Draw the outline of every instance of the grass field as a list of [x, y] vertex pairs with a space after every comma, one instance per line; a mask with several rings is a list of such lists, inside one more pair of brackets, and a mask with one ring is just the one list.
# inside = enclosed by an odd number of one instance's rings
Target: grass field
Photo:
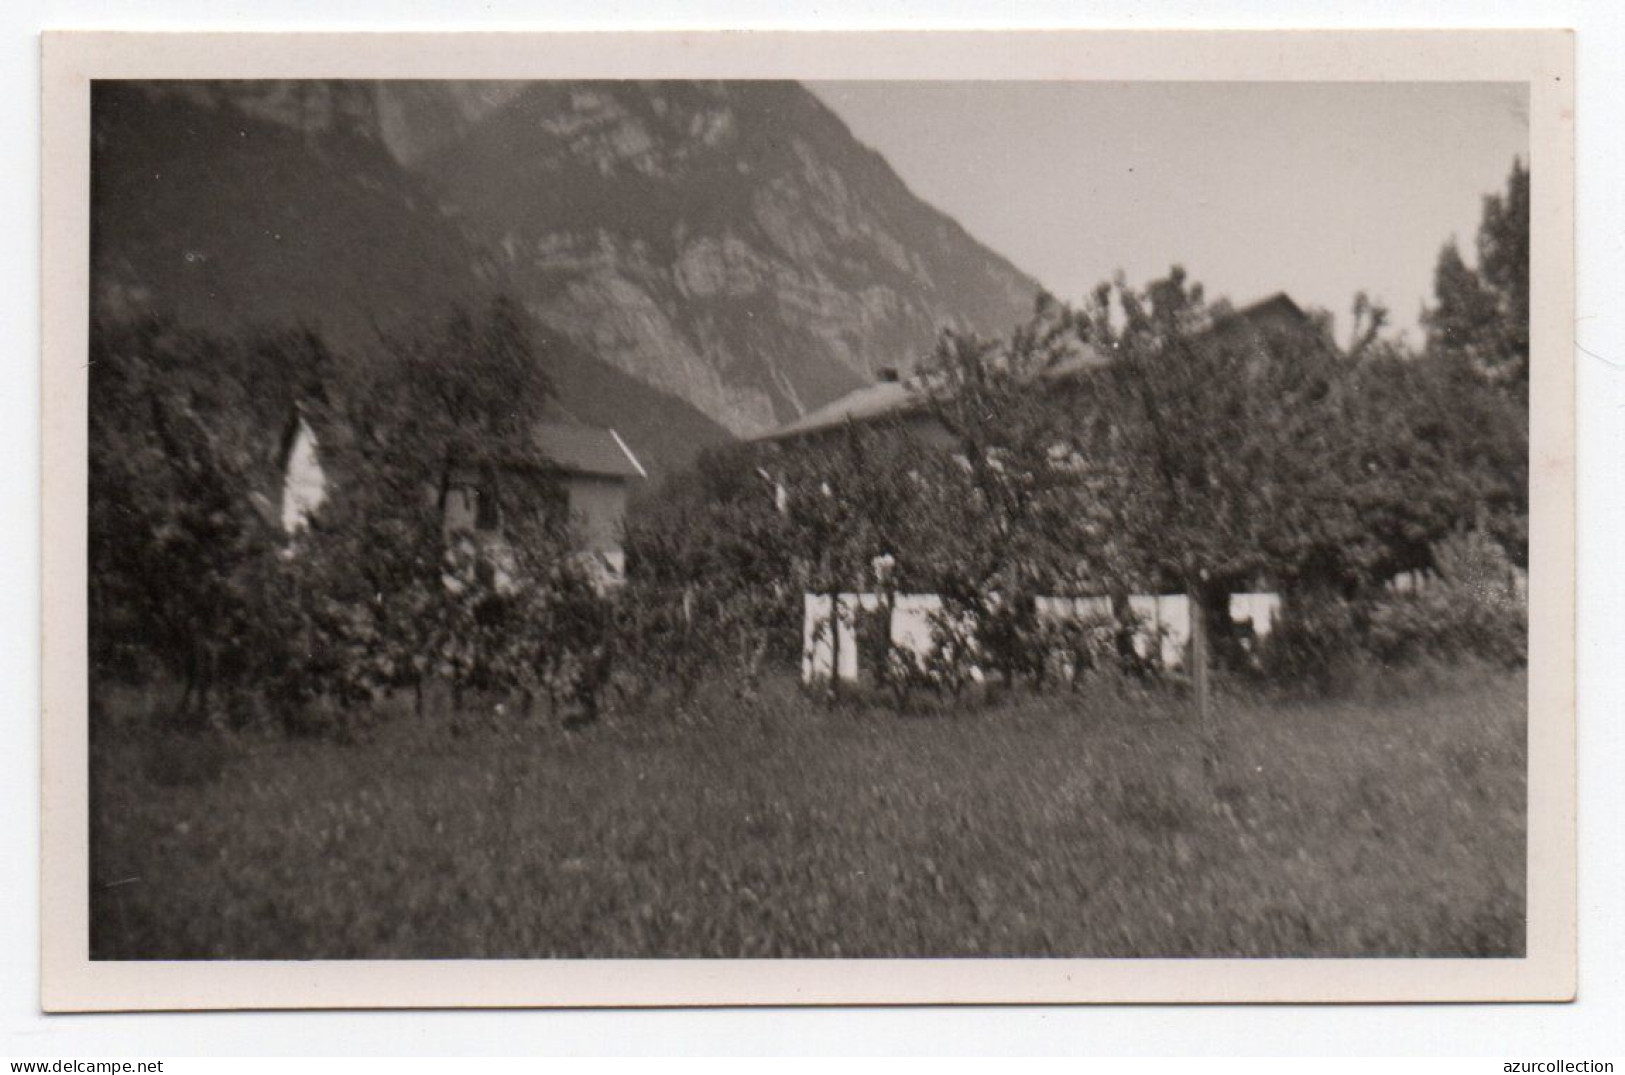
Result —
[[827, 710], [780, 682], [750, 707], [723, 701], [685, 714], [630, 712], [577, 732], [503, 716], [458, 723], [401, 716], [354, 745], [238, 736], [204, 741], [139, 735], [129, 724], [97, 730], [92, 751], [92, 951], [95, 958], [207, 958], [1064, 955], [1068, 956], [1517, 955], [1524, 951], [1525, 685], [1522, 675], [1462, 673], [1401, 696], [1314, 702], [1223, 699], [1212, 740], [1204, 740], [1176, 699], [1150, 694], [1025, 698], [956, 715], [899, 716], [859, 705]]

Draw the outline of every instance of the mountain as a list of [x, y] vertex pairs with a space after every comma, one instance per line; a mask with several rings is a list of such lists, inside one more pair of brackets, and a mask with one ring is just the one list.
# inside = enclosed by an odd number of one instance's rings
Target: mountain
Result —
[[782, 82], [400, 82], [247, 80], [226, 82], [98, 82], [93, 91], [92, 232], [93, 292], [98, 311], [155, 309], [210, 330], [306, 324], [342, 350], [388, 361], [383, 334], [424, 331], [506, 292], [533, 314], [563, 407], [583, 420], [616, 426], [659, 470], [680, 467], [703, 446], [775, 427], [873, 380], [880, 367], [910, 365], [929, 349], [943, 326], [999, 335], [1026, 316], [1038, 285], [910, 192], [882, 158], [856, 141], [839, 118], [800, 85]]
[[103, 303], [132, 295], [188, 322], [211, 328], [308, 323], [343, 347], [370, 346], [378, 340], [375, 326], [409, 330], [419, 321], [442, 320], [453, 307], [476, 305], [494, 291], [498, 270], [379, 144], [362, 138], [301, 129], [224, 84], [138, 84], [98, 82], [93, 92], [91, 237], [95, 290]]
[[402, 164], [428, 180], [446, 208], [478, 236], [525, 306], [581, 345], [643, 382], [680, 397], [738, 434], [756, 433], [798, 416], [868, 381], [884, 366], [908, 366], [929, 349], [943, 326], [1000, 335], [1028, 314], [1039, 285], [973, 239], [953, 220], [917, 199], [880, 156], [857, 142], [841, 120], [799, 84], [783, 82], [610, 82], [464, 85], [379, 83], [380, 138]]
[[[340, 350], [368, 361], [389, 361], [383, 334], [435, 330], [455, 309], [477, 310], [508, 285], [498, 264], [396, 157], [405, 128], [381, 111], [377, 89], [365, 83], [97, 83], [93, 91], [92, 222], [93, 309], [98, 313], [159, 311], [200, 329], [223, 333], [301, 325], [315, 329]], [[683, 401], [636, 380], [542, 323], [537, 340], [565, 411], [583, 421], [616, 427], [655, 473], [682, 467], [700, 448], [732, 439], [726, 430]], [[449, 110], [440, 129], [414, 116], [415, 137], [454, 136], [459, 116], [479, 112], [480, 87], [466, 89], [466, 113], [454, 88], [430, 96]]]

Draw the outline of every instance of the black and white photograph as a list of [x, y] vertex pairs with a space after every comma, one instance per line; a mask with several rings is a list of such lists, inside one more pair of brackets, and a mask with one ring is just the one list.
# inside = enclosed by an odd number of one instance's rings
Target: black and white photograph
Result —
[[1521, 960], [1530, 955], [1531, 665], [1532, 488], [1531, 191], [1542, 184], [1527, 81], [960, 80], [933, 78], [95, 78], [89, 85], [85, 506], [86, 951], [90, 962], [848, 960], [1076, 960]]

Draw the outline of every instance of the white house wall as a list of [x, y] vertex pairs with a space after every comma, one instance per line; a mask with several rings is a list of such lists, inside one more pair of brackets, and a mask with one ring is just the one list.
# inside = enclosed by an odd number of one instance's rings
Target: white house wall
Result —
[[281, 524], [285, 533], [292, 535], [306, 528], [326, 498], [326, 476], [319, 462], [318, 445], [313, 431], [301, 416], [298, 421], [285, 469], [281, 502]]
[[1190, 637], [1189, 601], [1186, 595], [1134, 595], [1129, 598], [1130, 609], [1146, 630], [1136, 637], [1135, 644], [1142, 657], [1151, 657], [1148, 648], [1152, 639], [1161, 637], [1161, 647], [1158, 656], [1163, 665], [1170, 668], [1180, 666]]
[[[1142, 657], [1149, 657], [1151, 639], [1161, 637], [1160, 658], [1165, 667], [1182, 667], [1190, 635], [1190, 607], [1186, 595], [1132, 595], [1128, 605], [1145, 628], [1136, 635], [1135, 644]], [[890, 636], [893, 646], [923, 658], [933, 646], [932, 616], [943, 607], [940, 596], [928, 594], [898, 594], [894, 600]], [[806, 593], [804, 599], [802, 680], [809, 683], [829, 680], [836, 637], [828, 628], [831, 600], [828, 594]], [[884, 597], [874, 593], [846, 593], [839, 595], [838, 654], [837, 676], [843, 681], [857, 681], [860, 671], [855, 622], [857, 610], [871, 611], [884, 608]], [[1244, 593], [1231, 596], [1230, 609], [1233, 622], [1250, 625], [1259, 640], [1269, 635], [1279, 615], [1280, 597], [1273, 593]], [[1113, 614], [1109, 597], [1073, 598], [1038, 597], [1038, 614], [1056, 620], [1102, 618]]]
[[1270, 634], [1280, 615], [1281, 600], [1279, 594], [1262, 592], [1256, 593], [1235, 594], [1231, 596], [1230, 609], [1232, 620], [1238, 624], [1251, 624], [1256, 636], [1261, 639]]
[[942, 604], [940, 597], [933, 595], [901, 595], [896, 596], [890, 634], [892, 644], [902, 650], [919, 655], [927, 654], [933, 646], [933, 629], [932, 616], [940, 611]]
[[835, 598], [838, 615], [834, 633], [829, 628], [831, 595], [807, 593], [804, 597], [803, 682], [829, 680], [832, 661], [838, 652], [837, 674], [842, 681], [856, 681], [858, 674], [857, 647], [855, 620], [857, 610], [872, 610], [879, 607], [879, 596], [874, 594], [840, 594]]

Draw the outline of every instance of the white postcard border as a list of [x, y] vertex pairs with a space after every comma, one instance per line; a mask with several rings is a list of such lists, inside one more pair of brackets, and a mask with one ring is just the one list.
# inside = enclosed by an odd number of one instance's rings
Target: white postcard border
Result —
[[[1574, 996], [1576, 948], [1575, 719], [1574, 142], [1573, 37], [1567, 31], [1079, 31], [166, 34], [48, 32], [44, 37], [42, 473], [43, 698], [42, 1005], [48, 1011], [297, 1008], [593, 1007], [763, 1005], [1567, 1000]], [[557, 78], [1038, 79], [1224, 81], [1514, 81], [1529, 84], [1532, 170], [1532, 339], [1528, 953], [1523, 959], [827, 960], [96, 962], [89, 961], [86, 575], [89, 85], [94, 78], [261, 78]]]

